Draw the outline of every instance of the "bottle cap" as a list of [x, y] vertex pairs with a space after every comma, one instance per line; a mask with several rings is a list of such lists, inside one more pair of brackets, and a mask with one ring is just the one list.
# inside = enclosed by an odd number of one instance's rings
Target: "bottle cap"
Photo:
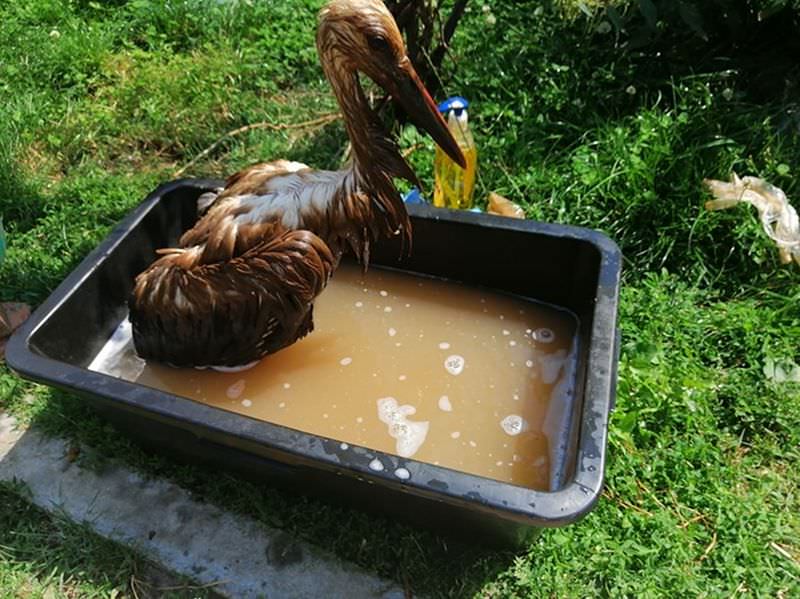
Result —
[[451, 111], [455, 111], [457, 116], [459, 116], [462, 110], [468, 109], [469, 103], [465, 98], [458, 96], [453, 96], [442, 102], [438, 105], [438, 109], [442, 114], [446, 114]]

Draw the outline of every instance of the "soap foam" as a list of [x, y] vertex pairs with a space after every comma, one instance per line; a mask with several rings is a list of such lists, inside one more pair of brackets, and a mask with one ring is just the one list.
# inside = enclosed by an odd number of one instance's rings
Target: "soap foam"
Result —
[[500, 423], [501, 427], [505, 433], [511, 436], [516, 436], [528, 428], [525, 420], [520, 415], [512, 414], [505, 417]]
[[444, 364], [445, 369], [452, 375], [456, 376], [461, 374], [464, 368], [465, 364], [465, 360], [462, 356], [458, 355], [451, 355], [446, 358]]
[[236, 399], [241, 396], [245, 389], [246, 383], [244, 379], [239, 379], [234, 383], [227, 388], [226, 394], [229, 399]]
[[399, 405], [393, 397], [387, 397], [377, 400], [378, 418], [387, 425], [389, 435], [396, 440], [396, 453], [402, 457], [412, 457], [419, 449], [425, 441], [429, 428], [429, 421], [413, 421], [408, 418], [417, 411], [412, 405]]

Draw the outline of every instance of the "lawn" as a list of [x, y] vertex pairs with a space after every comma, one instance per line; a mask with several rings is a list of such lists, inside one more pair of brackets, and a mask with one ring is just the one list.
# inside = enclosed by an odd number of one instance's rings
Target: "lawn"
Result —
[[[791, 36], [780, 36], [780, 27], [798, 27], [797, 12], [769, 20], [761, 40], [747, 39], [731, 53], [689, 29], [659, 24], [660, 37], [622, 47], [638, 30], [636, 9], [623, 14], [626, 32], [615, 29], [621, 14], [586, 8], [569, 13], [547, 3], [499, 1], [470, 4], [443, 69], [447, 90], [472, 100], [470, 116], [480, 154], [479, 200], [494, 190], [523, 205], [528, 218], [593, 227], [616, 239], [625, 256], [620, 318], [623, 342], [616, 408], [610, 430], [606, 489], [596, 509], [577, 525], [548, 531], [514, 554], [459, 544], [407, 526], [145, 453], [119, 436], [74, 397], [23, 381], [0, 365], [0, 408], [51, 433], [69, 436], [81, 447], [178, 482], [200, 497], [290, 532], [431, 596], [794, 596], [800, 594], [800, 384], [782, 381], [774, 373], [800, 362], [800, 267], [783, 266], [750, 207], [706, 213], [702, 178], [728, 179], [732, 171], [762, 177], [782, 188], [800, 209], [800, 93]], [[316, 59], [312, 33], [320, 0], [29, 1], [0, 3], [0, 209], [8, 234], [8, 256], [0, 268], [0, 300], [40, 302], [150, 189], [171, 178], [227, 132], [252, 123], [304, 123], [337, 111]], [[0, 488], [0, 596], [134, 596], [130, 581], [143, 566], [140, 557], [33, 509], [18, 486]], [[282, 157], [336, 169], [347, 144], [341, 121], [325, 120], [316, 126], [283, 129], [257, 128], [227, 139], [190, 165], [186, 175], [222, 176], [255, 161]], [[410, 159], [430, 190], [433, 146], [412, 130], [404, 131], [402, 147], [420, 145]], [[766, 63], [755, 60], [766, 45], [784, 52]]]

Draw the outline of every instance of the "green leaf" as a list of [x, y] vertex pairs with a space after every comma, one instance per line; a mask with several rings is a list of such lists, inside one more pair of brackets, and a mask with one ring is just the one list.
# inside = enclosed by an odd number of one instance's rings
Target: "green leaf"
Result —
[[607, 16], [609, 20], [615, 28], [616, 32], [620, 32], [624, 29], [622, 19], [618, 9], [614, 6], [610, 6], [607, 10]]
[[697, 35], [704, 40], [707, 41], [708, 37], [703, 27], [703, 22], [702, 17], [696, 5], [685, 2], [679, 2], [678, 7], [679, 13], [681, 18], [688, 27]]
[[5, 257], [6, 249], [6, 235], [5, 231], [3, 227], [3, 220], [0, 215], [0, 263], [1, 265]]
[[658, 12], [653, 0], [640, 0], [639, 4], [640, 6], [640, 10], [649, 29], [656, 29]]

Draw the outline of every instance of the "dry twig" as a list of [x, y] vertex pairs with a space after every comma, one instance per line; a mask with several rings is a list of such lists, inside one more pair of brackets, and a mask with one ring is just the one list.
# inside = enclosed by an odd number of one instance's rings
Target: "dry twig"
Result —
[[295, 129], [301, 129], [320, 126], [333, 122], [341, 118], [341, 113], [331, 113], [311, 120], [298, 123], [290, 123], [276, 124], [268, 122], [261, 122], [243, 126], [228, 132], [221, 137], [201, 152], [186, 164], [175, 172], [173, 176], [177, 177], [181, 175], [201, 160], [206, 157], [228, 138], [233, 137], [252, 130], [265, 129], [276, 131]]

